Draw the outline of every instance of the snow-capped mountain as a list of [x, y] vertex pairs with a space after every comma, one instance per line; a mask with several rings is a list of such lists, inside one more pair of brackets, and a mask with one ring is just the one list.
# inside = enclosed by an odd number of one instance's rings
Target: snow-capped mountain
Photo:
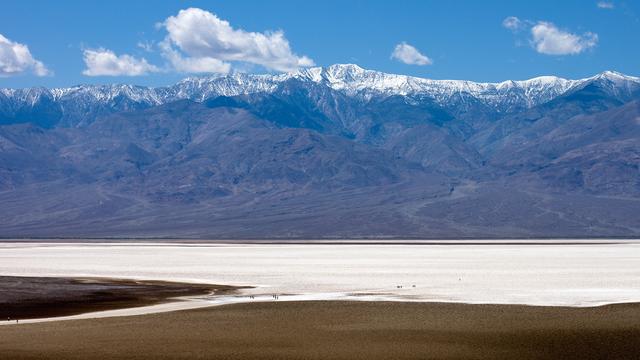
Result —
[[366, 70], [354, 65], [337, 65], [276, 75], [231, 74], [186, 79], [172, 86], [154, 88], [126, 85], [82, 86], [53, 89], [0, 89], [0, 235], [25, 237], [44, 236], [100, 237], [129, 236], [226, 238], [233, 237], [447, 237], [599, 237], [640, 237], [640, 126], [640, 79], [608, 71], [580, 81], [551, 77], [496, 83], [425, 79]]
[[518, 104], [529, 107], [545, 102], [561, 94], [587, 80], [568, 80], [556, 77], [546, 76], [523, 81], [507, 81], [499, 83], [480, 83], [462, 80], [434, 80], [408, 76], [391, 74], [362, 69], [356, 65], [335, 65], [325, 68], [314, 68], [300, 71], [293, 76], [324, 84], [335, 90], [343, 91], [351, 95], [358, 95], [368, 97], [378, 95], [426, 96], [434, 99], [441, 105], [448, 103], [452, 97], [462, 94], [469, 95], [490, 105], [500, 111], [507, 110], [510, 104]]
[[[486, 105], [498, 114], [529, 108], [549, 101], [557, 97], [595, 82], [600, 83], [604, 89], [613, 96], [626, 98], [640, 89], [640, 78], [628, 76], [615, 72], [608, 71], [589, 78], [572, 80], [551, 76], [544, 76], [522, 81], [510, 80], [498, 83], [483, 83], [461, 80], [434, 80], [367, 70], [353, 64], [339, 64], [330, 66], [304, 69], [295, 72], [274, 75], [237, 73], [226, 75], [187, 78], [171, 86], [155, 88], [129, 85], [83, 85], [66, 88], [54, 88], [0, 89], [0, 124], [31, 121], [36, 116], [42, 125], [76, 126], [90, 123], [98, 116], [114, 112], [139, 109], [185, 99], [200, 102], [213, 97], [276, 92], [284, 82], [295, 80], [300, 84], [319, 85], [367, 101], [374, 97], [402, 96], [418, 99], [429, 99], [444, 107], [458, 107], [471, 100]], [[43, 110], [46, 121], [41, 120]]]
[[592, 77], [576, 80], [570, 80], [553, 76], [543, 76], [521, 81], [510, 80], [498, 83], [481, 83], [463, 80], [434, 80], [403, 75], [391, 74], [365, 69], [353, 64], [338, 64], [325, 67], [317, 67], [305, 69], [290, 73], [275, 75], [254, 75], [237, 73], [226, 76], [217, 76], [186, 79], [173, 86], [167, 88], [165, 101], [188, 98], [197, 101], [221, 95], [228, 96], [275, 91], [281, 83], [293, 79], [324, 85], [334, 90], [343, 92], [348, 95], [368, 98], [381, 95], [422, 96], [432, 98], [442, 105], [447, 104], [454, 97], [461, 94], [469, 95], [501, 111], [507, 111], [514, 106], [531, 107], [548, 101], [573, 89], [597, 80], [608, 80], [613, 84], [612, 89], [631, 88], [635, 89], [640, 86], [640, 78], [628, 76], [615, 72], [607, 71]]

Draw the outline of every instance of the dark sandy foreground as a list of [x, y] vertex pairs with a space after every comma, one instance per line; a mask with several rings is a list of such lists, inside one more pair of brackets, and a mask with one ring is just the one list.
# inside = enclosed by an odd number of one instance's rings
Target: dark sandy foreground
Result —
[[640, 304], [613, 305], [595, 308], [573, 308], [386, 302], [270, 302], [231, 305], [142, 316], [54, 322], [0, 327], [0, 358], [5, 359], [262, 359], [582, 359], [640, 359]]
[[110, 279], [106, 278], [84, 278], [80, 279], [68, 278], [24, 277], [0, 276], [0, 322], [9, 319], [25, 319], [72, 315], [89, 312], [150, 305], [166, 302], [173, 298], [185, 296], [192, 296], [235, 291], [235, 287], [206, 284], [194, 284], [158, 281]]

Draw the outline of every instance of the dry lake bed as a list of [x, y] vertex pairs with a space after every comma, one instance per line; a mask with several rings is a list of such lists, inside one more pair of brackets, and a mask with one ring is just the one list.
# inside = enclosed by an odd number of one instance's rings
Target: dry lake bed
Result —
[[[339, 242], [286, 243], [132, 242], [0, 242], [0, 274], [13, 282], [17, 277], [31, 277], [29, 292], [46, 283], [74, 288], [82, 284], [106, 287], [98, 293], [107, 298], [108, 307], [76, 312], [64, 317], [47, 317], [20, 321], [19, 326], [0, 326], [0, 352], [10, 358], [291, 358], [367, 358], [502, 358], [633, 359], [640, 351], [640, 249], [635, 241], [579, 241], [529, 242], [510, 241], [367, 243]], [[128, 298], [130, 307], [117, 305], [112, 301], [117, 289], [124, 286], [133, 294], [146, 293], [140, 304]], [[178, 301], [164, 301], [173, 292], [187, 296]]]
[[391, 244], [317, 243], [306, 244], [206, 243], [139, 243], [60, 243], [0, 242], [0, 275], [8, 276], [65, 277], [96, 277], [184, 282], [250, 287], [229, 298], [212, 297], [211, 302], [248, 300], [247, 296], [297, 296], [292, 300], [356, 299], [571, 306], [587, 306], [640, 301], [640, 242], [622, 241], [525, 243], [488, 241], [469, 244], [441, 242]]

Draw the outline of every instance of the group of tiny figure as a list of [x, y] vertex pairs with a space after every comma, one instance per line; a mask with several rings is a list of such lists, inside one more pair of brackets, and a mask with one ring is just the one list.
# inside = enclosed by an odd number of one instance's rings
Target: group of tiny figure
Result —
[[[397, 285], [396, 287], [399, 289], [403, 288], [403, 285]], [[415, 284], [411, 286], [414, 288], [417, 286]]]
[[[12, 321], [10, 317], [8, 317], [7, 319], [8, 323], [10, 321]], [[18, 319], [15, 319], [15, 322], [18, 323]]]
[[[273, 294], [272, 297], [272, 299], [277, 300], [279, 299], [279, 295], [275, 294]], [[254, 295], [250, 295], [249, 298], [251, 299], [255, 299], [255, 296]]]
[[[272, 298], [273, 300], [277, 300], [279, 299], [279, 295], [277, 294], [272, 294]], [[398, 290], [399, 289], [403, 288], [403, 285], [397, 285]], [[251, 299], [255, 299], [255, 297], [254, 295], [250, 295], [249, 298]], [[414, 288], [417, 286], [414, 284], [413, 283], [412, 288]]]

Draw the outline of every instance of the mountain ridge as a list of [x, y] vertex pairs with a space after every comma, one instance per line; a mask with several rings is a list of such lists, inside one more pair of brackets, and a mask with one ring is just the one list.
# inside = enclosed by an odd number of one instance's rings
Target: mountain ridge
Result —
[[24, 122], [28, 119], [29, 107], [36, 107], [42, 103], [58, 112], [62, 126], [81, 126], [94, 120], [78, 119], [74, 108], [85, 110], [85, 116], [95, 112], [95, 116], [103, 115], [111, 106], [117, 111], [149, 107], [184, 99], [200, 101], [219, 96], [234, 96], [258, 93], [271, 93], [286, 81], [293, 79], [322, 85], [350, 96], [362, 98], [366, 101], [376, 96], [390, 96], [427, 97], [442, 105], [449, 104], [455, 97], [470, 96], [500, 113], [510, 112], [532, 107], [551, 100], [567, 92], [596, 81], [610, 81], [614, 92], [623, 86], [626, 91], [636, 91], [640, 86], [640, 78], [625, 75], [612, 71], [606, 71], [588, 78], [573, 80], [552, 76], [543, 76], [520, 81], [508, 80], [497, 83], [487, 83], [462, 80], [434, 80], [403, 75], [391, 74], [365, 69], [353, 64], [337, 64], [332, 66], [310, 68], [282, 74], [250, 74], [242, 73], [186, 78], [173, 85], [161, 87], [151, 87], [123, 84], [97, 85], [79, 85], [66, 88], [49, 88], [0, 89], [0, 115], [4, 109], [4, 118], [9, 119], [13, 113], [16, 120], [2, 123]]

